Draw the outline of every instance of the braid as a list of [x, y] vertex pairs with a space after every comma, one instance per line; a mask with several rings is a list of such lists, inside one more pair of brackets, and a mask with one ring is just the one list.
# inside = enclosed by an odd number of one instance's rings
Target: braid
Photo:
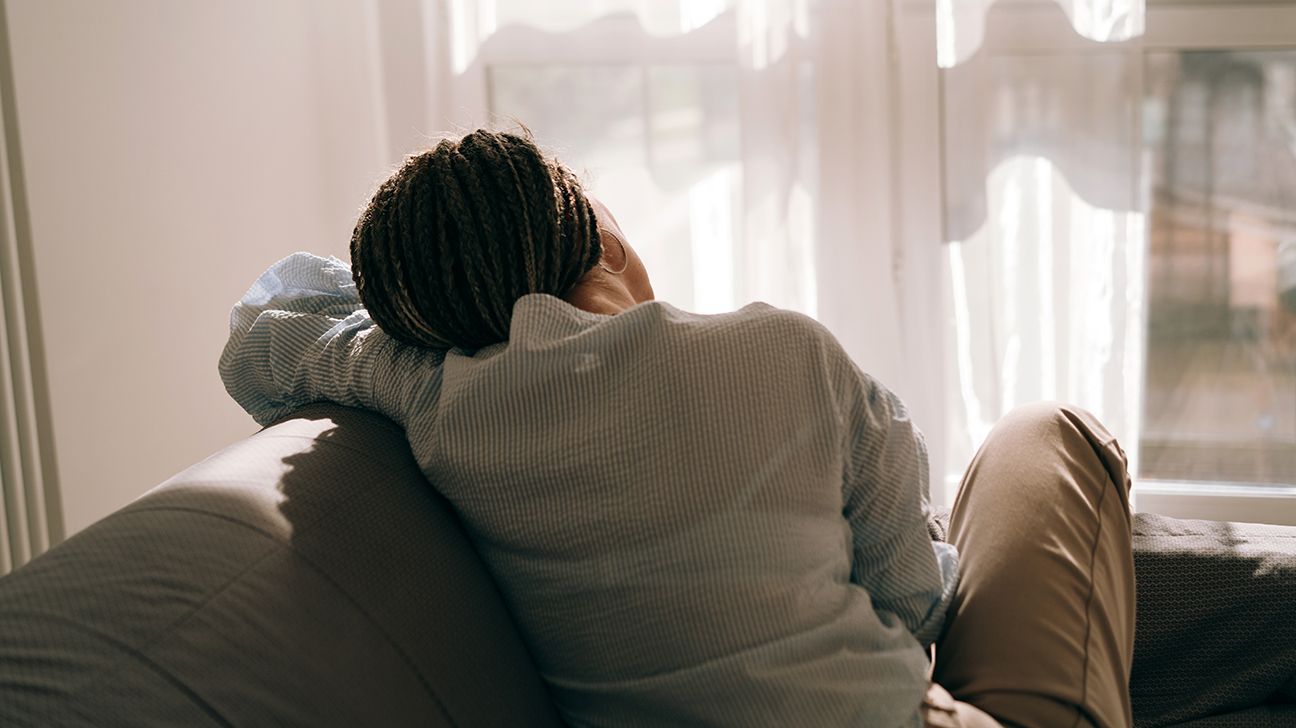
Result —
[[529, 137], [479, 130], [457, 140], [443, 140], [430, 150], [410, 157], [377, 191], [359, 218], [351, 242], [352, 272], [359, 294], [374, 321], [390, 335], [407, 343], [429, 347], [474, 349], [507, 339], [513, 303], [529, 292], [563, 296], [599, 261], [601, 253], [596, 216], [576, 176], [558, 162], [548, 160]]
[[[541, 157], [519, 155], [517, 191], [526, 201], [525, 209], [532, 231], [528, 241], [533, 248], [536, 259], [536, 273], [540, 287], [551, 289], [557, 288], [557, 270], [561, 263], [562, 251], [556, 246], [546, 244], [547, 240], [557, 237], [558, 211], [555, 206], [554, 193], [558, 180], [553, 178], [546, 160]], [[551, 184], [545, 187], [545, 180], [552, 180]]]
[[[499, 162], [489, 168], [495, 183], [495, 192], [500, 196], [518, 198], [518, 216], [505, 218], [505, 224], [516, 225], [517, 240], [525, 241], [522, 248], [527, 256], [527, 267], [545, 269], [551, 262], [545, 258], [552, 258], [552, 246], [536, 245], [531, 230], [531, 214], [522, 195], [522, 177], [513, 160], [511, 146], [507, 145], [502, 137], [493, 136], [489, 138], [492, 150]], [[526, 284], [535, 288], [553, 289], [553, 286], [544, 281], [535, 280], [534, 277], [527, 277]]]
[[[358, 222], [351, 246], [353, 279], [374, 320], [397, 322], [392, 329], [411, 332], [409, 313], [398, 308], [400, 299], [392, 296], [364, 293], [380, 291], [382, 281], [405, 280], [396, 246], [401, 236], [392, 234], [391, 227], [399, 217], [394, 212], [396, 199], [401, 194], [404, 180], [394, 176], [384, 184]], [[364, 266], [354, 265], [362, 249], [366, 256], [377, 263]], [[380, 284], [370, 285], [370, 279], [376, 279]]]
[[[500, 234], [513, 237], [522, 242], [523, 265], [508, 267], [520, 277], [513, 282], [527, 290], [536, 290], [538, 285], [536, 274], [536, 247], [533, 240], [527, 208], [524, 206], [519, 209], [519, 216], [507, 216], [499, 220], [501, 228]], [[520, 177], [507, 148], [497, 136], [490, 136], [484, 140], [489, 144], [493, 162], [486, 170], [491, 177], [491, 194], [503, 196], [520, 186]]]
[[437, 305], [435, 298], [429, 301], [424, 286], [416, 284], [436, 273], [427, 269], [424, 257], [411, 254], [427, 245], [433, 233], [425, 223], [427, 217], [436, 213], [435, 209], [420, 203], [429, 193], [426, 179], [413, 176], [404, 180], [387, 220], [387, 234], [391, 242], [390, 263], [394, 281], [410, 295], [393, 297], [403, 327], [418, 335], [420, 339], [428, 338], [432, 332], [420, 325], [420, 311]]
[[[419, 324], [419, 311], [435, 310], [444, 304], [433, 294], [436, 288], [426, 285], [416, 285], [415, 281], [436, 280], [441, 273], [437, 266], [429, 265], [427, 256], [407, 255], [403, 257], [406, 263], [402, 266], [410, 272], [405, 278], [410, 305], [408, 309], [412, 315], [407, 325], [421, 331], [427, 328]], [[415, 203], [408, 207], [412, 214], [401, 217], [403, 229], [409, 232], [402, 239], [414, 241], [411, 250], [417, 251], [433, 245], [438, 234], [438, 217], [434, 206]], [[431, 189], [426, 178], [420, 178], [417, 189], [411, 188], [408, 193], [410, 199], [416, 201], [431, 195]]]
[[489, 319], [488, 305], [482, 289], [483, 282], [473, 275], [474, 269], [480, 267], [481, 260], [480, 249], [481, 245], [490, 243], [480, 238], [476, 221], [465, 197], [462, 182], [455, 177], [455, 159], [458, 155], [458, 150], [433, 160], [435, 168], [441, 182], [437, 187], [446, 206], [446, 214], [453, 223], [458, 237], [457, 246], [441, 245], [438, 252], [444, 270], [453, 271], [453, 286], [469, 295], [447, 297], [457, 313], [456, 324], [461, 325], [472, 317], [473, 308], [481, 314], [483, 319]]
[[[555, 191], [561, 201], [559, 218], [562, 222], [565, 236], [572, 238], [584, 236], [596, 241], [600, 240], [597, 222], [592, 206], [584, 195], [580, 193], [578, 183], [570, 172], [554, 164], [554, 174], [570, 178], [570, 184], [556, 186]], [[559, 268], [559, 272], [565, 276], [557, 285], [561, 288], [569, 288], [576, 283], [583, 271], [588, 270], [598, 263], [602, 253], [601, 246], [595, 245], [582, 248], [573, 246], [569, 250], [571, 257], [570, 264]], [[573, 270], [582, 270], [581, 274], [571, 276]]]

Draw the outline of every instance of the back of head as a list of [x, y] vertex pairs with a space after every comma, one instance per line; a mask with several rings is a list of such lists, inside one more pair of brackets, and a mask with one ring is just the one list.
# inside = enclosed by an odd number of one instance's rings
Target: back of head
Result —
[[601, 253], [596, 215], [573, 172], [545, 156], [529, 137], [480, 129], [455, 140], [443, 140], [431, 150], [410, 157], [379, 188], [359, 218], [351, 242], [352, 273], [362, 300], [376, 324], [396, 339], [415, 345], [474, 349], [507, 339], [513, 303], [530, 292], [563, 297], [598, 261]]

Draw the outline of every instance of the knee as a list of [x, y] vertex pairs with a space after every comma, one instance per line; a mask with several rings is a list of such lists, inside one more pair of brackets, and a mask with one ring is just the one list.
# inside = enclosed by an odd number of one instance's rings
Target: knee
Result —
[[1097, 418], [1086, 410], [1077, 406], [1055, 401], [1041, 401], [1017, 406], [1001, 419], [1002, 423], [1032, 428], [1051, 429], [1060, 426], [1075, 426], [1079, 423], [1089, 424], [1097, 435], [1111, 438], [1110, 434]]
[[1058, 402], [1042, 401], [1018, 406], [1001, 419], [1000, 423], [1003, 427], [1032, 433], [1038, 437], [1064, 442], [1067, 438], [1063, 434], [1078, 433], [1096, 449], [1104, 447], [1115, 442], [1115, 436], [1091, 413], [1080, 407]]
[[1130, 487], [1127, 458], [1115, 437], [1093, 414], [1077, 406], [1056, 402], [1037, 402], [1016, 407], [1001, 420], [1000, 426], [1040, 446], [1065, 451], [1074, 462], [1100, 464], [1115, 487], [1126, 495]]

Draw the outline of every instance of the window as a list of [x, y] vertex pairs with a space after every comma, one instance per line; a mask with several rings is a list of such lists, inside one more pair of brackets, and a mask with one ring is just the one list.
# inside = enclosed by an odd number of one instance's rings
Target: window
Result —
[[[904, 397], [931, 445], [935, 501], [947, 503], [982, 436], [1009, 408], [1038, 398], [1072, 401], [1095, 412], [1121, 439], [1132, 458], [1138, 508], [1183, 516], [1296, 522], [1296, 399], [1291, 338], [1292, 80], [1296, 2], [1185, 0], [1107, 3], [1098, 0], [897, 0], [880, 4], [805, 0], [603, 0], [542, 11], [522, 0], [445, 0], [446, 22], [426, 26], [443, 34], [428, 43], [434, 69], [429, 127], [526, 124], [563, 160], [584, 174], [629, 230], [663, 299], [705, 313], [760, 300], [815, 315], [834, 331], [852, 357]], [[1211, 97], [1209, 78], [1223, 69], [1247, 80]], [[950, 22], [972, 28], [950, 36]]]
[[1142, 477], [1175, 481], [1275, 485], [1296, 485], [1296, 50], [1191, 50], [1148, 52], [1144, 131], [1151, 180], [1145, 416], [1141, 437]]
[[1148, 2], [1145, 35], [1105, 44], [1080, 37], [1056, 2], [1002, 0], [990, 6], [976, 28], [981, 46], [946, 55], [959, 61], [943, 71], [946, 274], [948, 288], [946, 473], [950, 490], [989, 426], [1016, 403], [1046, 397], [1076, 402], [1096, 412], [1120, 437], [1132, 459], [1137, 508], [1186, 517], [1296, 523], [1296, 35], [1296, 3]]

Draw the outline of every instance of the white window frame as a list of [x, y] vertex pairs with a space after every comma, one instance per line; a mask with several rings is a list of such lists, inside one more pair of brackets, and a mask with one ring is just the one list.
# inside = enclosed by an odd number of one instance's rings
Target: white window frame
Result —
[[[902, 203], [899, 210], [901, 258], [907, 263], [899, 273], [904, 292], [940, 290], [945, 297], [939, 225], [933, 223], [931, 190], [943, 189], [940, 155], [931, 152], [940, 148], [941, 82], [935, 67], [935, 3], [931, 0], [903, 0], [897, 24], [899, 75], [904, 81], [894, 97], [903, 118], [900, 169]], [[1148, 0], [1145, 36], [1128, 41], [1097, 46], [1072, 32], [1058, 32], [1056, 24], [1033, 24], [1042, 12], [1056, 18], [1055, 0], [998, 0], [1023, 27], [1021, 32], [1007, 33], [1013, 45], [998, 48], [1008, 52], [1036, 53], [1123, 49], [1142, 58], [1146, 53], [1210, 48], [1233, 49], [1296, 48], [1296, 0], [1249, 0], [1245, 3], [1222, 0]], [[1135, 479], [1134, 498], [1136, 510], [1176, 517], [1296, 525], [1296, 475], [1288, 486]], [[922, 340], [907, 345], [945, 361], [944, 322], [940, 315], [946, 301], [938, 299], [925, 305], [911, 303], [903, 308], [904, 329]], [[946, 397], [943, 386], [932, 386], [920, 406], [931, 422], [940, 423]], [[943, 427], [927, 427], [935, 474], [942, 474]], [[958, 482], [939, 483], [932, 496], [935, 502], [951, 503]]]

